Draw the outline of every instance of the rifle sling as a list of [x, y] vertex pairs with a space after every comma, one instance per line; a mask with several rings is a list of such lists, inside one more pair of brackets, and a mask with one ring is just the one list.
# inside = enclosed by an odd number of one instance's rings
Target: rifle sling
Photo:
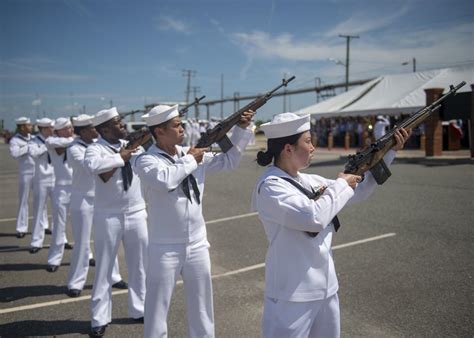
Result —
[[[311, 187], [312, 191], [310, 191], [297, 182], [290, 178], [286, 177], [280, 177], [291, 184], [295, 187], [306, 196], [310, 199], [313, 200], [318, 197], [318, 193], [314, 191], [313, 187], [312, 189]], [[331, 221], [333, 224], [336, 232], [337, 232], [341, 225], [337, 215]], [[311, 237], [316, 237], [318, 234], [318, 232], [312, 232], [306, 231], [306, 234]]]

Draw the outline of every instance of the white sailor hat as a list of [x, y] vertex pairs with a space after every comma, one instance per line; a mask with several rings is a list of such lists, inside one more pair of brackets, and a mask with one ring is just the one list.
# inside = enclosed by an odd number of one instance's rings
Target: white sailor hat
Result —
[[271, 139], [274, 138], [279, 138], [297, 134], [310, 130], [310, 115], [300, 116], [290, 112], [286, 112], [274, 116], [271, 122], [263, 124], [259, 127], [264, 131], [266, 137]]
[[54, 121], [48, 118], [44, 117], [45, 118], [37, 119], [36, 122], [37, 126], [40, 127], [53, 127], [54, 125]]
[[18, 125], [31, 124], [31, 120], [29, 118], [25, 117], [20, 117], [16, 119], [15, 120], [16, 125]]
[[104, 110], [99, 111], [94, 117], [92, 121], [93, 122], [93, 126], [97, 126], [117, 116], [119, 116], [119, 114], [116, 107], [112, 107], [112, 108]]
[[54, 130], [58, 130], [72, 126], [70, 119], [65, 117], [60, 117], [56, 119], [54, 123]]
[[80, 114], [80, 115], [76, 117], [72, 117], [72, 123], [74, 127], [81, 127], [88, 126], [93, 124], [93, 121], [92, 123], [93, 116], [92, 116], [85, 114]]
[[146, 122], [149, 116], [149, 113], [145, 113], [145, 114], [141, 116], [141, 120]]
[[167, 121], [179, 115], [178, 104], [173, 106], [163, 105], [159, 105], [150, 110], [146, 119], [147, 125], [152, 126], [158, 125]]

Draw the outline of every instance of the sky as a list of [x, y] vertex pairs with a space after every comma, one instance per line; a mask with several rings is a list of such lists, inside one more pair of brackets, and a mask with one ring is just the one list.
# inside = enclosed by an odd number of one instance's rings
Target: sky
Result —
[[[412, 72], [412, 61], [415, 57], [417, 71], [449, 67], [474, 62], [474, 1], [466, 0], [447, 1], [433, 0], [257, 0], [132, 1], [127, 0], [0, 0], [0, 116], [8, 129], [13, 127], [15, 118], [26, 115], [30, 118], [72, 116], [84, 112], [92, 114], [113, 104], [121, 112], [142, 109], [145, 104], [186, 101], [187, 76], [183, 76], [183, 70], [193, 70], [190, 87], [198, 96], [206, 95], [206, 100], [221, 99], [221, 75], [224, 80], [224, 97], [231, 97], [237, 92], [242, 96], [266, 92], [281, 83], [281, 78], [295, 75], [296, 79], [289, 84], [288, 89], [308, 88], [315, 85], [316, 77], [323, 84], [343, 83], [345, 79], [346, 40], [338, 35], [355, 35], [350, 44], [350, 80], [370, 79], [381, 75]], [[267, 120], [277, 113], [296, 110], [315, 103], [317, 98], [315, 93], [293, 95], [284, 101], [282, 97], [274, 98], [257, 112], [256, 119]], [[224, 107], [224, 117], [234, 112], [234, 105], [228, 102]], [[220, 116], [221, 105], [214, 105], [210, 112], [212, 116]]]

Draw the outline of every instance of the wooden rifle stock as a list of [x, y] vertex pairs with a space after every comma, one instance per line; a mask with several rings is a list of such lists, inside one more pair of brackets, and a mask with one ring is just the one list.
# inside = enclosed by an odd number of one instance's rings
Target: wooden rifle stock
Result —
[[274, 93], [282, 87], [286, 87], [290, 81], [296, 78], [293, 76], [287, 80], [283, 79], [281, 84], [272, 90], [263, 95], [260, 96], [219, 123], [213, 128], [207, 131], [199, 140], [195, 148], [207, 148], [215, 143], [219, 144], [222, 151], [226, 152], [233, 146], [226, 134], [231, 128], [239, 122], [242, 114], [243, 113], [250, 110], [255, 111], [265, 104], [269, 99], [273, 97]]
[[451, 85], [449, 92], [440, 97], [439, 99], [421, 109], [405, 120], [399, 125], [377, 140], [369, 146], [353, 155], [348, 155], [348, 162], [346, 163], [344, 173], [359, 175], [363, 175], [366, 171], [370, 170], [376, 181], [379, 185], [383, 184], [392, 174], [384, 162], [382, 157], [397, 143], [394, 135], [397, 130], [401, 128], [407, 129], [411, 129], [417, 126], [427, 119], [434, 111], [441, 107], [441, 102], [453, 95], [462, 87], [467, 83], [464, 80], [455, 87]]

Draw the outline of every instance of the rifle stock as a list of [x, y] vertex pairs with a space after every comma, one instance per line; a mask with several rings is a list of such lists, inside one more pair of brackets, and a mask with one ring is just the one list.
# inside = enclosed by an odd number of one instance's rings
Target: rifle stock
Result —
[[451, 85], [449, 92], [440, 97], [439, 99], [421, 109], [405, 120], [398, 126], [389, 131], [389, 132], [361, 151], [353, 155], [348, 155], [348, 162], [346, 163], [344, 173], [359, 175], [363, 175], [366, 171], [370, 170], [376, 181], [379, 185], [383, 184], [391, 175], [390, 171], [383, 160], [384, 155], [396, 144], [395, 133], [399, 128], [411, 129], [417, 126], [427, 119], [434, 111], [441, 107], [441, 103], [450, 96], [455, 95], [458, 90], [467, 83], [463, 81], [455, 87]]
[[212, 144], [217, 143], [223, 152], [227, 152], [233, 145], [227, 136], [227, 132], [235, 125], [239, 122], [242, 114], [243, 113], [250, 110], [255, 111], [265, 104], [269, 99], [273, 97], [274, 93], [282, 87], [286, 87], [296, 76], [293, 76], [287, 80], [283, 79], [281, 84], [265, 94], [258, 97], [248, 104], [219, 123], [213, 128], [207, 131], [199, 140], [196, 146], [198, 148], [206, 148], [211, 146]]

